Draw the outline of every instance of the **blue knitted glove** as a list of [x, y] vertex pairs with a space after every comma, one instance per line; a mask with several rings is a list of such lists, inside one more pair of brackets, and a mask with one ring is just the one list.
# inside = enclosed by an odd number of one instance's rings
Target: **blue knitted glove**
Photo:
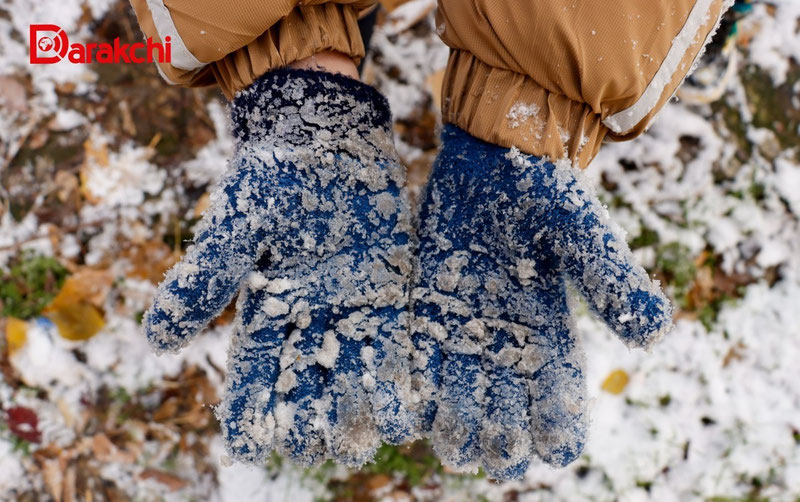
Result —
[[642, 267], [636, 264], [620, 231], [610, 222], [606, 211], [568, 163], [554, 163], [480, 141], [450, 124], [443, 133], [443, 147], [434, 166], [420, 214], [419, 274], [412, 296], [414, 304], [413, 341], [416, 346], [415, 385], [422, 393], [422, 427], [431, 431], [434, 449], [445, 464], [466, 472], [482, 466], [493, 479], [519, 478], [524, 474], [534, 453], [553, 466], [564, 466], [577, 458], [583, 447], [587, 426], [587, 418], [582, 347], [574, 334], [568, 306], [566, 279], [570, 279], [595, 311], [629, 347], [649, 347], [671, 328], [672, 306]]
[[212, 193], [210, 205], [183, 260], [169, 271], [143, 321], [147, 337], [155, 351], [178, 351], [222, 311], [238, 290], [237, 312], [229, 355], [225, 397], [217, 410], [229, 455], [236, 461], [259, 462], [275, 450], [307, 466], [330, 458], [353, 467], [370, 460], [382, 440], [396, 444], [410, 438], [415, 427], [404, 403], [410, 390], [410, 351], [408, 297], [411, 271], [410, 222], [404, 167], [398, 162], [392, 139], [391, 118], [386, 100], [375, 89], [343, 76], [300, 70], [278, 70], [267, 74], [237, 96], [230, 107], [236, 148], [230, 167]]

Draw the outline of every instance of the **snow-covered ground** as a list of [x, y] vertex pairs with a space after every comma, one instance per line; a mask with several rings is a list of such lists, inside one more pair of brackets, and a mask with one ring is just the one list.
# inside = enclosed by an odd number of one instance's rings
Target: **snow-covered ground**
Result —
[[[800, 1], [772, 0], [759, 3], [742, 25], [740, 75], [731, 82], [722, 103], [698, 106], [671, 101], [646, 135], [632, 142], [606, 145], [587, 172], [636, 247], [637, 258], [660, 275], [683, 308], [673, 332], [650, 353], [628, 350], [598, 322], [582, 311], [578, 325], [587, 345], [589, 390], [594, 401], [590, 439], [582, 458], [564, 470], [533, 466], [523, 481], [499, 484], [484, 480], [435, 476], [436, 481], [405, 491], [382, 489], [387, 500], [562, 500], [748, 500], [797, 501], [800, 497], [800, 168], [800, 100]], [[229, 326], [220, 322], [179, 356], [152, 356], [136, 322], [156, 288], [149, 270], [168, 265], [171, 249], [162, 242], [177, 220], [191, 221], [203, 206], [203, 193], [224, 168], [231, 145], [220, 100], [202, 98], [212, 138], [190, 155], [168, 164], [147, 142], [104, 130], [92, 105], [105, 99], [95, 68], [69, 65], [31, 66], [27, 63], [27, 29], [32, 22], [57, 22], [75, 39], [92, 40], [94, 27], [118, 5], [113, 0], [0, 0], [0, 202], [0, 278], [24, 248], [60, 259], [74, 276], [109, 279], [101, 294], [85, 299], [102, 313], [103, 328], [87, 340], [66, 340], [52, 321], [42, 317], [27, 320], [19, 347], [5, 345], [0, 376], [0, 479], [0, 500], [15, 500], [25, 493], [39, 501], [58, 494], [62, 500], [83, 500], [87, 492], [111, 494], [98, 488], [106, 480], [132, 500], [300, 501], [326, 497], [326, 479], [352, 475], [342, 470], [315, 475], [286, 465], [264, 469], [221, 465], [221, 440], [208, 420], [208, 400], [220, 394]], [[375, 56], [365, 76], [389, 96], [398, 126], [398, 150], [417, 176], [428, 166], [436, 146], [412, 126], [428, 127], [436, 105], [431, 83], [446, 62], [447, 51], [436, 38], [429, 0], [415, 0], [375, 34]], [[75, 130], [83, 131], [81, 163], [56, 176], [61, 166], [46, 153], [14, 163], [12, 159], [43, 135], [68, 141]], [[8, 411], [21, 408], [32, 410], [38, 419], [34, 431], [14, 423]], [[45, 210], [55, 197], [69, 215], [57, 229]], [[11, 211], [9, 202], [33, 192], [27, 211]], [[603, 385], [616, 370], [623, 370], [628, 383]], [[19, 180], [40, 180], [41, 186], [21, 186]], [[691, 272], [688, 282], [679, 279], [684, 268]], [[0, 322], [10, 340], [9, 320]], [[421, 15], [423, 24], [408, 28]]]

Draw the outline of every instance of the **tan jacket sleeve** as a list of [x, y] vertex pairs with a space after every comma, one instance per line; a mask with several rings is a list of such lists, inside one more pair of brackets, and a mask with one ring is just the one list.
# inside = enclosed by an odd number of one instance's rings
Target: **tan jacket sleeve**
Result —
[[484, 0], [440, 0], [437, 21], [442, 40], [452, 49], [443, 88], [443, 119], [482, 139], [507, 147], [515, 146], [527, 153], [555, 158], [567, 157], [581, 167], [588, 165], [607, 135], [616, 140], [626, 140], [640, 135], [687, 75], [713, 33], [731, 0], [544, 0], [512, 1]]
[[157, 64], [162, 75], [170, 83], [189, 86], [209, 85], [218, 82], [228, 98], [271, 69], [289, 64], [324, 50], [336, 50], [359, 60], [365, 55], [357, 24], [359, 12], [372, 6], [376, 0], [130, 0], [146, 38], [151, 37], [160, 42], [169, 36], [172, 44], [172, 63]]

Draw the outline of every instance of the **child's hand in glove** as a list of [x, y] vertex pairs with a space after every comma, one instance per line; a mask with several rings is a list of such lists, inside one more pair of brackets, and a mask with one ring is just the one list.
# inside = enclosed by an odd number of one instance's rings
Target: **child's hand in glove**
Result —
[[578, 458], [585, 440], [587, 417], [582, 348], [573, 331], [567, 300], [566, 279], [571, 279], [592, 308], [628, 346], [649, 348], [671, 327], [672, 308], [658, 287], [635, 261], [619, 230], [609, 220], [605, 209], [569, 165], [556, 164], [478, 140], [450, 124], [443, 133], [443, 148], [433, 169], [420, 216], [420, 273], [413, 295], [415, 317], [413, 340], [418, 349], [415, 379], [423, 392], [423, 427], [432, 428], [433, 447], [446, 465], [467, 471], [482, 466], [492, 478], [505, 479], [522, 477], [534, 453], [550, 465], [563, 466]]
[[229, 356], [226, 391], [218, 413], [229, 454], [238, 461], [261, 461], [274, 449], [306, 465], [332, 458], [347, 465], [360, 465], [371, 459], [381, 440], [397, 443], [412, 437], [414, 426], [404, 404], [410, 384], [410, 348], [407, 307], [408, 285], [411, 269], [409, 243], [410, 223], [404, 167], [398, 162], [392, 141], [390, 113], [385, 99], [370, 87], [345, 77], [300, 70], [277, 70], [266, 75], [237, 96], [230, 107], [237, 147], [229, 169], [211, 195], [211, 204], [184, 259], [168, 273], [143, 321], [147, 338], [156, 351], [177, 351], [218, 315], [238, 291], [237, 312]]

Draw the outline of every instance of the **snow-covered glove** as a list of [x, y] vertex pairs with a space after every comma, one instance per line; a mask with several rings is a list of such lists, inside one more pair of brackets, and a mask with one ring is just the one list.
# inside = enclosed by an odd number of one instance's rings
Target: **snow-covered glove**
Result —
[[583, 370], [584, 353], [572, 327], [566, 281], [572, 281], [591, 307], [628, 346], [650, 348], [672, 325], [672, 307], [657, 285], [634, 260], [619, 228], [611, 223], [606, 210], [569, 162], [551, 162], [481, 141], [449, 124], [443, 134], [443, 146], [429, 180], [420, 215], [419, 273], [412, 296], [414, 314], [412, 339], [417, 348], [414, 385], [422, 392], [421, 427], [430, 431], [435, 451], [447, 466], [469, 472], [482, 466], [493, 479], [521, 478], [534, 454], [553, 466], [564, 466], [577, 458], [584, 444], [587, 427], [587, 401]]
[[269, 73], [237, 95], [230, 108], [236, 147], [231, 165], [211, 194], [210, 205], [183, 260], [169, 271], [143, 321], [147, 337], [154, 350], [177, 352], [225, 308], [239, 291], [227, 371], [226, 394], [217, 410], [229, 456], [238, 461], [259, 462], [274, 450], [308, 466], [329, 458], [354, 467], [370, 460], [382, 441], [400, 443], [414, 434], [413, 417], [403, 403], [410, 389], [409, 286], [411, 273], [410, 220], [404, 170], [394, 150], [390, 112], [386, 100], [371, 87], [343, 76], [310, 71], [283, 69]]

